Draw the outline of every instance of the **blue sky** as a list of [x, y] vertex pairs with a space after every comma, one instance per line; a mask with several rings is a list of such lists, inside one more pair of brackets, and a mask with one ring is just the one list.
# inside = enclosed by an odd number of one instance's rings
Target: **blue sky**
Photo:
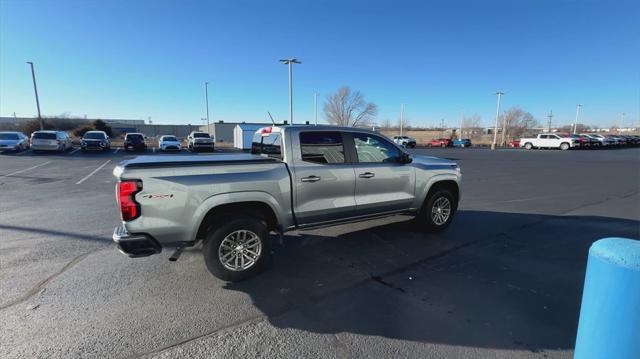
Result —
[[294, 109], [296, 121], [313, 120], [313, 93], [320, 92], [320, 114], [325, 97], [344, 84], [360, 91], [379, 106], [378, 120], [398, 120], [400, 104], [405, 103], [405, 116], [412, 125], [437, 125], [443, 117], [449, 126], [456, 126], [462, 113], [480, 115], [484, 124], [492, 123], [495, 111], [495, 90], [504, 90], [503, 107], [520, 106], [542, 121], [552, 108], [556, 125], [572, 122], [577, 102], [583, 104], [581, 122], [603, 126], [619, 123], [622, 111], [626, 113], [624, 126], [640, 123], [640, 1], [454, 1], [96, 1], [48, 1], [0, 0], [0, 115], [33, 116], [36, 112], [28, 61], [35, 62], [42, 112], [47, 115], [66, 113], [76, 116], [111, 118], [151, 118], [156, 123], [199, 123], [204, 114], [203, 81], [209, 81], [210, 107], [213, 121], [266, 121], [269, 110], [278, 121], [288, 118], [287, 68], [278, 59], [291, 56], [303, 61], [294, 68]]

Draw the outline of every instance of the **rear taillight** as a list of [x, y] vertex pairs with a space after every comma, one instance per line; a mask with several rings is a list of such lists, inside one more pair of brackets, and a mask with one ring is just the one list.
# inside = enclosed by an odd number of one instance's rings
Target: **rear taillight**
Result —
[[121, 217], [123, 221], [130, 221], [139, 217], [140, 215], [140, 205], [135, 200], [135, 194], [142, 190], [142, 182], [138, 180], [125, 180], [118, 183], [117, 188], [117, 199], [120, 207]]

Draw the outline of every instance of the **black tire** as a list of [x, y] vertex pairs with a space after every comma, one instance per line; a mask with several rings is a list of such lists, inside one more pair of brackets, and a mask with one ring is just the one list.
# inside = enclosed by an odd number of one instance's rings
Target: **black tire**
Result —
[[525, 143], [524, 148], [528, 150], [531, 150], [533, 147], [531, 143]]
[[570, 149], [570, 145], [568, 143], [564, 142], [560, 144], [560, 149], [565, 151]]
[[[446, 229], [453, 219], [455, 212], [457, 208], [457, 204], [453, 195], [449, 190], [443, 189], [438, 189], [429, 194], [420, 212], [415, 219], [417, 224], [424, 229], [430, 232], [438, 232]], [[434, 207], [437, 201], [441, 200], [448, 201], [449, 207], [449, 214], [444, 222], [440, 223], [434, 220]]]
[[[203, 247], [203, 253], [206, 265], [209, 271], [215, 276], [223, 280], [231, 282], [236, 282], [244, 280], [254, 276], [263, 271], [267, 266], [270, 260], [271, 254], [271, 242], [266, 224], [252, 217], [239, 217], [228, 221], [224, 221], [222, 225], [210, 229]], [[256, 235], [260, 243], [260, 251], [256, 261], [249, 268], [242, 270], [233, 270], [226, 267], [220, 260], [219, 251], [221, 245], [228, 235], [241, 230], [248, 231]]]

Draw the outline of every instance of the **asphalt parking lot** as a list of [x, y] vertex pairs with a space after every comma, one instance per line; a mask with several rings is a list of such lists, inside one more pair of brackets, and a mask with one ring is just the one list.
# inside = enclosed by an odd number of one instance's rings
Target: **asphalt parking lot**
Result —
[[411, 152], [455, 159], [463, 171], [462, 201], [455, 220], [446, 232], [437, 235], [421, 233], [402, 216], [317, 230], [287, 233], [284, 246], [276, 246], [272, 268], [256, 278], [236, 284], [222, 282], [208, 273], [198, 248], [187, 250], [177, 262], [168, 262], [169, 252], [146, 258], [130, 259], [116, 251], [109, 238], [119, 219], [114, 196], [115, 181], [111, 172], [117, 162], [134, 155], [114, 150], [108, 153], [70, 152], [58, 155], [0, 154], [0, 357], [231, 357], [437, 357], [567, 358], [572, 357], [588, 248], [593, 241], [608, 236], [640, 237], [640, 148], [605, 151], [541, 151], [462, 149], [416, 149]]

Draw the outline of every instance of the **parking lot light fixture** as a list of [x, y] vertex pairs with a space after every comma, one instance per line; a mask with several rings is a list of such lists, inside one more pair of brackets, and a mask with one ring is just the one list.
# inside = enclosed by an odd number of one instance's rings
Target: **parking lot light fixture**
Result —
[[496, 92], [497, 98], [497, 102], [496, 117], [494, 131], [494, 138], [491, 147], [492, 150], [495, 150], [496, 146], [497, 136], [499, 117], [499, 113], [500, 109], [501, 96], [505, 94], [504, 93], [500, 91]]
[[404, 108], [404, 104], [401, 104], [400, 113], [400, 135], [402, 138], [403, 134], [403, 124]]
[[314, 93], [314, 112], [315, 126], [319, 125], [318, 124], [318, 119], [317, 115], [318, 115], [317, 109], [317, 105], [318, 93]]
[[209, 112], [208, 90], [208, 82], [205, 81], [205, 99], [206, 115], [207, 129], [207, 133], [210, 134]]
[[574, 123], [572, 130], [572, 134], [575, 134], [577, 130], [577, 126], [579, 118], [580, 110], [582, 106], [581, 104], [577, 104], [576, 109], [576, 115]]
[[43, 122], [42, 120], [39, 102], [39, 100], [37, 88], [35, 75], [34, 66], [33, 62], [25, 62], [30, 65], [31, 70], [34, 89], [37, 108], [38, 118], [39, 123], [40, 127], [40, 130], [44, 130]]
[[280, 62], [284, 64], [288, 65], [289, 83], [289, 122], [292, 126], [293, 124], [293, 102], [292, 104], [293, 99], [292, 78], [292, 65], [295, 64], [300, 64], [302, 63], [298, 60], [294, 58], [289, 58], [287, 59], [281, 59]]

